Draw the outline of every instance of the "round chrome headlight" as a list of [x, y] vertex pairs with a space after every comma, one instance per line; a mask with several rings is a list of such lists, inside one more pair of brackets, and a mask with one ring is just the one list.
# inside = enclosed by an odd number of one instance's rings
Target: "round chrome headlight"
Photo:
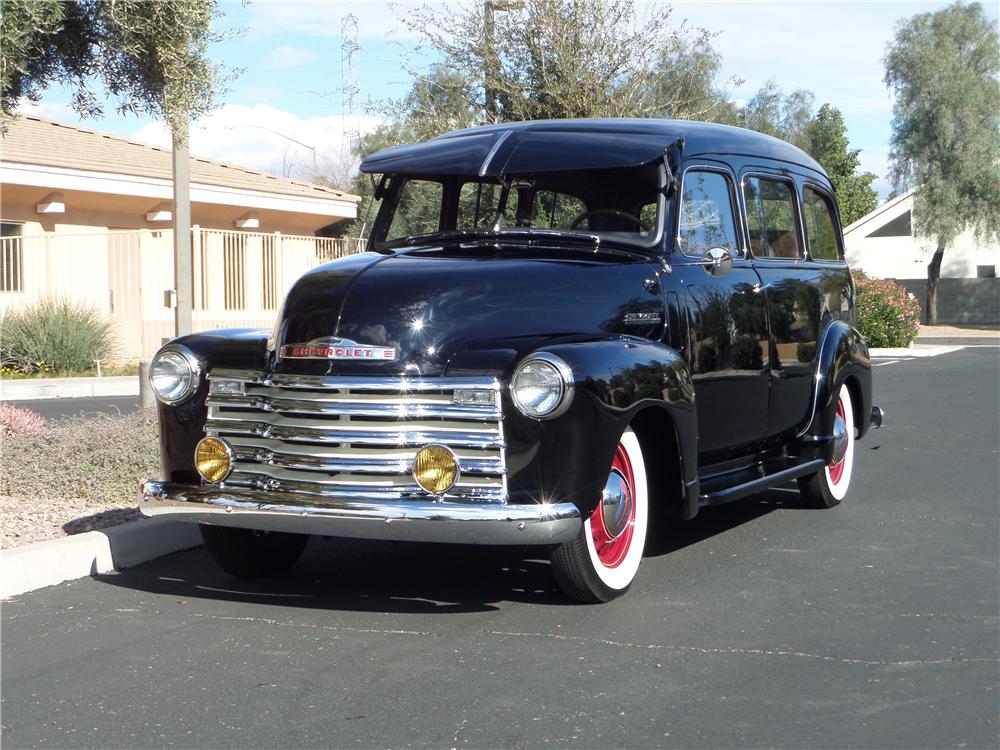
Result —
[[511, 393], [515, 406], [525, 415], [534, 418], [554, 417], [565, 412], [570, 403], [573, 390], [572, 372], [569, 367], [562, 359], [548, 353], [541, 352], [532, 355], [518, 366], [514, 373], [511, 383]]
[[157, 398], [163, 403], [174, 404], [183, 401], [192, 395], [197, 388], [200, 369], [197, 359], [192, 352], [185, 347], [175, 346], [161, 350], [153, 359], [149, 373], [149, 381]]

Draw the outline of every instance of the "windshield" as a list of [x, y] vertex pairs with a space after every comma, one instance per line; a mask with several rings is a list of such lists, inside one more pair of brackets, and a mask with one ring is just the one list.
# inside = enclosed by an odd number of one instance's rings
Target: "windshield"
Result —
[[663, 164], [620, 169], [578, 170], [504, 177], [502, 182], [478, 177], [454, 176], [412, 179], [400, 174], [385, 177], [378, 192], [378, 214], [371, 236], [375, 247], [389, 249], [425, 241], [433, 242], [436, 234], [498, 234], [537, 230], [541, 236], [552, 232], [577, 234], [582, 238], [597, 236], [603, 241], [619, 242], [648, 248], [657, 244], [661, 238], [665, 210], [664, 187], [666, 176]]

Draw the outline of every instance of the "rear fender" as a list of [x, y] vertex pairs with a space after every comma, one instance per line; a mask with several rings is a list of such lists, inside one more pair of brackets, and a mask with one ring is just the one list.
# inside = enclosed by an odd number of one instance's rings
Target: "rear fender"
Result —
[[860, 438], [866, 433], [869, 427], [872, 404], [871, 363], [867, 346], [860, 331], [840, 320], [831, 323], [824, 332], [817, 358], [817, 367], [812, 416], [809, 425], [799, 436], [804, 448], [810, 449], [828, 460], [832, 458], [832, 444], [830, 438], [833, 428], [833, 413], [841, 386], [847, 383], [852, 390], [852, 397], [855, 404], [855, 422]]

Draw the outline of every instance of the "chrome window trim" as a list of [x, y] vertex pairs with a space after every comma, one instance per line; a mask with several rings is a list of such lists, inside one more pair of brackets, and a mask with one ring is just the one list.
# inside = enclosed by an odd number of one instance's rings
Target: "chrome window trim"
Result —
[[[201, 381], [202, 367], [198, 358], [186, 345], [169, 343], [163, 346], [153, 357], [147, 378], [151, 390], [158, 401], [169, 406], [175, 405], [183, 402], [189, 398], [197, 391]], [[187, 363], [191, 372], [191, 385], [180, 397], [173, 399], [168, 399], [160, 395], [152, 384], [153, 363], [159, 355], [171, 352], [179, 354]]]
[[726, 166], [700, 162], [687, 165], [683, 170], [678, 194], [676, 223], [677, 227], [674, 239], [675, 245], [683, 256], [687, 258], [702, 258], [701, 254], [692, 254], [685, 252], [680, 243], [680, 225], [681, 211], [684, 193], [684, 182], [689, 171], [702, 171], [718, 173], [726, 177], [730, 193], [731, 211], [732, 211], [738, 251], [734, 259], [747, 259], [749, 246], [748, 237], [744, 235], [743, 218], [740, 199], [736, 189], [737, 182], [735, 173]]
[[[770, 172], [755, 168], [742, 173], [740, 177], [740, 191], [746, 225], [748, 247], [747, 248], [748, 256], [755, 261], [762, 261], [770, 263], [803, 263], [807, 261], [806, 253], [805, 230], [803, 222], [803, 215], [797, 181], [792, 176]], [[755, 254], [750, 243], [748, 218], [749, 210], [746, 204], [745, 187], [745, 181], [749, 178], [755, 178], [787, 183], [791, 186], [791, 191], [793, 210], [797, 235], [798, 257], [786, 257], [765, 255], [761, 256]]]

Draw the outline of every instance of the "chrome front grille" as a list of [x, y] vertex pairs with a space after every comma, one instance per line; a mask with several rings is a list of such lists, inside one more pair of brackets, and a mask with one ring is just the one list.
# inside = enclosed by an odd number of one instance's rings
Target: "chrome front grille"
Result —
[[502, 413], [499, 404], [499, 381], [490, 377], [404, 378], [290, 375], [238, 370], [213, 370], [209, 376], [208, 414], [205, 435], [223, 438], [234, 448], [234, 469], [223, 485], [361, 500], [424, 500], [435, 497], [420, 489], [411, 475], [413, 460], [420, 447], [433, 443], [449, 446], [460, 460], [460, 479], [440, 501], [506, 503], [507, 493]]

